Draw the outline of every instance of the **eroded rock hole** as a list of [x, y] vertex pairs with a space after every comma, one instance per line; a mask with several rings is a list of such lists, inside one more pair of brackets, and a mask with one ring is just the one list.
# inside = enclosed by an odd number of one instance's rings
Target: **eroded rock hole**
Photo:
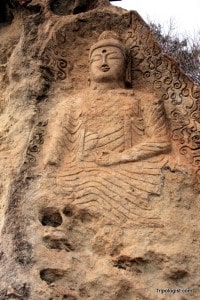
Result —
[[44, 282], [45, 280], [47, 284], [50, 284], [58, 280], [63, 278], [65, 274], [65, 271], [58, 269], [51, 269], [47, 268], [49, 269], [44, 269], [40, 271], [40, 277]]
[[57, 227], [61, 225], [62, 223], [62, 217], [60, 213], [57, 209], [50, 207], [49, 207], [41, 210], [39, 214], [39, 220], [43, 226], [48, 226]]
[[52, 12], [58, 15], [64, 15], [77, 14], [85, 12], [95, 8], [98, 6], [98, 1], [78, 0], [71, 0], [67, 1], [59, 0], [49, 0], [49, 7]]
[[78, 14], [84, 12], [86, 12], [88, 9], [86, 5], [78, 5], [78, 6], [74, 8], [73, 13], [74, 14]]
[[168, 274], [167, 275], [168, 278], [175, 281], [182, 279], [188, 276], [188, 272], [185, 270], [170, 270]]
[[54, 13], [58, 15], [60, 15], [73, 14], [74, 7], [75, 1], [75, 0], [68, 1], [58, 0], [50, 0], [49, 3], [50, 10]]
[[71, 295], [67, 294], [69, 295], [64, 295], [63, 298], [63, 300], [77, 300], [77, 298], [75, 296]]
[[71, 217], [73, 214], [73, 208], [69, 205], [67, 206], [63, 209], [63, 214], [68, 217]]
[[67, 239], [61, 238], [53, 238], [49, 236], [47, 236], [43, 238], [43, 240], [47, 248], [52, 249], [60, 250], [64, 250], [68, 252], [73, 251], [75, 250], [74, 246], [70, 243], [69, 242]]
[[0, 3], [0, 23], [11, 23], [13, 19], [13, 16], [10, 10], [8, 5], [8, 1], [4, 0], [1, 0]]
[[150, 263], [149, 262], [149, 261], [144, 259], [140, 257], [135, 258], [125, 257], [127, 256], [123, 256], [119, 258], [114, 262], [114, 267], [116, 267], [120, 269], [129, 270], [127, 271], [133, 270], [137, 272], [137, 273], [141, 273], [143, 268]]

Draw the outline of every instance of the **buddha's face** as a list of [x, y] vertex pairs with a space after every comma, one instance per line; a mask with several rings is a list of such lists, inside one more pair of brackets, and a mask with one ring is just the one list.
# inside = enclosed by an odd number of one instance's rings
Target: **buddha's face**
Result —
[[124, 81], [125, 63], [125, 61], [124, 56], [122, 52], [118, 47], [114, 46], [104, 46], [106, 47], [101, 47], [94, 50], [92, 53], [90, 60], [90, 80], [98, 83], [101, 82], [111, 82], [115, 81], [116, 82]]

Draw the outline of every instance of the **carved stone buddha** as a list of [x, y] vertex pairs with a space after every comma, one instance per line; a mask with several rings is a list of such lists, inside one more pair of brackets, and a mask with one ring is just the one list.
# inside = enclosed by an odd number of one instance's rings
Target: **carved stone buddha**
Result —
[[138, 223], [156, 223], [158, 219], [154, 215], [148, 203], [149, 194], [160, 194], [161, 169], [165, 162], [165, 153], [170, 151], [167, 122], [162, 101], [157, 99], [145, 92], [133, 92], [125, 87], [125, 76], [128, 57], [124, 45], [113, 32], [104, 32], [99, 39], [91, 48], [89, 56], [90, 64], [90, 87], [77, 94], [70, 96], [60, 104], [53, 118], [54, 122], [49, 124], [48, 154], [45, 159], [45, 165], [57, 167], [52, 173], [57, 182], [54, 191], [63, 195], [69, 205], [77, 205], [102, 214], [106, 218], [122, 220], [128, 220]]

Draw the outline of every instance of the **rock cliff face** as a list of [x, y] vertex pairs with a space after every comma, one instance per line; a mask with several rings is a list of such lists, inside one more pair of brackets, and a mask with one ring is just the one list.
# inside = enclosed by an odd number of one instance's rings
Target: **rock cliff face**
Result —
[[108, 0], [87, 1], [79, 0], [74, 1], [12, 0], [0, 3], [0, 142], [1, 198], [0, 207], [0, 299], [29, 299], [33, 300], [60, 299], [76, 300], [80, 299], [109, 300], [200, 299], [199, 203], [200, 149], [200, 89], [179, 68], [175, 61], [163, 54], [151, 33], [149, 28], [135, 11], [131, 12], [112, 6]]

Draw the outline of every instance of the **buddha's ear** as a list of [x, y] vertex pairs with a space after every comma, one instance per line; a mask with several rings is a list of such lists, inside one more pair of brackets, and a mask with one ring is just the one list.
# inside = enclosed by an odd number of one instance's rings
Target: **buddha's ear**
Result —
[[126, 58], [126, 66], [125, 79], [125, 83], [129, 86], [133, 85], [132, 84], [132, 72], [131, 74], [132, 68], [132, 62], [130, 52], [127, 51]]
[[91, 80], [88, 76], [87, 83], [88, 81], [88, 86], [92, 85], [91, 84]]
[[128, 65], [125, 72], [125, 83], [127, 87], [131, 87], [132, 85], [131, 70], [131, 66], [129, 63]]

